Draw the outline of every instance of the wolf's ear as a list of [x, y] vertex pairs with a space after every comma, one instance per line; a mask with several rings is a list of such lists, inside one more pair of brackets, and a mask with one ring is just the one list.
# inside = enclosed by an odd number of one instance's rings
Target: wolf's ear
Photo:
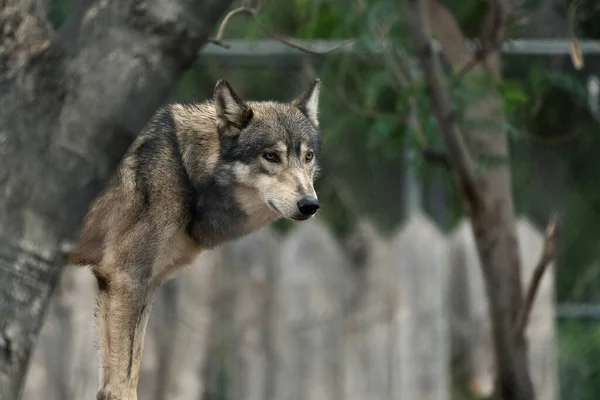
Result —
[[311, 84], [310, 88], [295, 99], [292, 104], [300, 109], [310, 120], [317, 128], [319, 126], [318, 119], [318, 105], [320, 89], [321, 82], [319, 78], [315, 78]]
[[214, 102], [217, 118], [217, 126], [219, 133], [231, 136], [235, 136], [248, 125], [253, 116], [253, 111], [248, 105], [244, 103], [225, 80], [219, 80], [216, 84], [214, 91]]

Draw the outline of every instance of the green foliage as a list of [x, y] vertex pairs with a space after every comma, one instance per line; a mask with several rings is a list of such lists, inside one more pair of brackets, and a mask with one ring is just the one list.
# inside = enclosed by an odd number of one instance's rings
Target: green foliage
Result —
[[588, 400], [596, 400], [600, 391], [600, 365], [597, 361], [600, 357], [600, 323], [596, 321], [579, 321], [559, 323], [559, 349], [558, 353], [560, 369], [561, 387], [561, 398], [565, 399]]
[[530, 103], [530, 97], [523, 86], [519, 81], [512, 79], [505, 79], [497, 86], [504, 100], [505, 109], [504, 110], [508, 115], [512, 115], [518, 112], [519, 108]]
[[558, 88], [575, 95], [586, 97], [586, 89], [578, 79], [573, 75], [562, 72], [533, 66], [530, 71], [529, 80], [531, 87], [531, 89], [536, 95], [541, 97], [547, 94], [549, 90]]

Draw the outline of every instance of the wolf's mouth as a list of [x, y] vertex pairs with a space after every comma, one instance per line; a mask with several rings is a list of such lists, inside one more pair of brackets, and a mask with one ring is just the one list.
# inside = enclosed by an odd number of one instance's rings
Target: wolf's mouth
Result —
[[291, 217], [291, 219], [298, 221], [303, 221], [307, 220], [313, 216], [311, 215], [307, 215], [309, 216], [301, 216]]
[[280, 212], [272, 201], [273, 200], [268, 200], [267, 202], [270, 207], [275, 211], [281, 214], [281, 212]]

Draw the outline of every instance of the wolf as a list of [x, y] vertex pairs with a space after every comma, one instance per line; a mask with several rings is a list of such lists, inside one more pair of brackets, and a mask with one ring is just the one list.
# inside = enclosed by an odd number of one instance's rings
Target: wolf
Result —
[[154, 296], [161, 283], [173, 276], [202, 252], [242, 237], [280, 218], [302, 221], [310, 218], [320, 209], [314, 183], [319, 171], [318, 161], [322, 145], [318, 116], [320, 81], [317, 77], [307, 90], [290, 102], [258, 101], [243, 101], [224, 79], [216, 82], [212, 99], [192, 104], [171, 104], [158, 110], [126, 152], [112, 178], [87, 211], [77, 243], [68, 260], [70, 265], [90, 266], [98, 285], [96, 316], [100, 377], [96, 400], [137, 400], [137, 388], [146, 327]]

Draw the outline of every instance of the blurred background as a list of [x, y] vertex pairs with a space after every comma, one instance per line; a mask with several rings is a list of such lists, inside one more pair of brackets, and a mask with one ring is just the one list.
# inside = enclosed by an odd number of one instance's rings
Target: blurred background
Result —
[[[486, 299], [476, 250], [465, 217], [463, 202], [446, 164], [437, 156], [445, 150], [416, 64], [404, 2], [382, 0], [263, 0], [257, 20], [241, 15], [231, 19], [222, 40], [229, 48], [212, 43], [203, 46], [195, 65], [187, 71], [167, 101], [200, 101], [209, 97], [217, 79], [226, 78], [243, 98], [291, 101], [317, 75], [323, 82], [319, 108], [324, 141], [323, 173], [316, 187], [322, 206], [316, 219], [302, 224], [279, 223], [200, 257], [188, 271], [162, 286], [150, 318], [139, 388], [141, 400], [272, 399], [469, 399], [488, 397], [493, 383], [493, 362]], [[509, 134], [514, 195], [525, 285], [543, 247], [543, 230], [553, 210], [561, 214], [561, 227], [557, 259], [543, 279], [528, 331], [531, 370], [539, 400], [588, 400], [600, 398], [600, 177], [600, 40], [600, 8], [594, 0], [578, 0], [576, 32], [586, 64], [577, 70], [571, 61], [572, 0], [524, 0], [509, 20], [502, 54], [503, 78], [497, 87], [507, 118], [503, 130]], [[95, 398], [97, 371], [93, 319], [96, 285], [87, 269], [66, 269], [50, 306], [27, 376], [24, 399], [68, 400]], [[486, 7], [486, 0], [445, 0], [467, 38], [477, 36]], [[452, 101], [458, 109], [466, 107], [486, 89], [485, 84], [469, 85], [466, 79], [452, 87]], [[52, 0], [50, 10], [51, 23], [60, 27], [75, 4], [73, 0]], [[317, 55], [288, 46], [268, 31], [300, 40]], [[398, 71], [411, 82], [408, 89], [398, 86]]]

